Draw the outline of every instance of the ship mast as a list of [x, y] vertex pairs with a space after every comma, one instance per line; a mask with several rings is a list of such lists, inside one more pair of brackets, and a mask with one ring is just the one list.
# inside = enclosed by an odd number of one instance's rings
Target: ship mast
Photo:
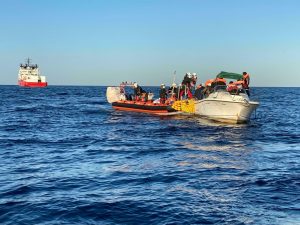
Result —
[[27, 65], [30, 66], [30, 63], [31, 59], [29, 57], [25, 60], [27, 61]]

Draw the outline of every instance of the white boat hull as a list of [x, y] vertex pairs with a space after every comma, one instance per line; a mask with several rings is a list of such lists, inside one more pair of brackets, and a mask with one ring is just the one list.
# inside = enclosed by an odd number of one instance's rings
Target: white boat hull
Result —
[[222, 122], [239, 123], [245, 123], [249, 121], [252, 113], [259, 106], [259, 102], [253, 102], [249, 101], [249, 99], [246, 95], [238, 96], [231, 95], [228, 93], [213, 93], [207, 98], [195, 102], [195, 114], [204, 117], [214, 120]]

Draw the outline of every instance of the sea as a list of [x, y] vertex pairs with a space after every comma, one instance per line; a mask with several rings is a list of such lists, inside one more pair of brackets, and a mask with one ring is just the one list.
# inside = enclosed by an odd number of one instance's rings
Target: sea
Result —
[[[300, 225], [300, 88], [274, 88], [252, 87], [250, 96], [261, 104], [249, 123], [236, 125], [219, 123], [193, 116], [158, 116], [147, 114], [114, 110], [106, 100], [106, 87], [86, 86], [52, 86], [34, 89], [1, 85], [0, 93], [0, 224], [12, 225], [21, 224], [101, 224], [105, 225], [124, 224], [132, 225], [155, 224], [169, 225], [182, 224], [216, 224], [241, 225], [245, 224], [290, 225]], [[152, 91], [157, 95], [158, 91], [157, 87], [143, 87]]]

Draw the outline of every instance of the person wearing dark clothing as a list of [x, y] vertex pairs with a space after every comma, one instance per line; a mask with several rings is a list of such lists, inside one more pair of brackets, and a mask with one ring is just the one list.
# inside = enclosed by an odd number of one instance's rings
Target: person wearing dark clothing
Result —
[[183, 85], [190, 85], [190, 84], [192, 80], [192, 75], [190, 73], [186, 73], [182, 82]]
[[204, 88], [200, 83], [195, 91], [194, 96], [197, 100], [200, 100], [204, 98]]
[[186, 73], [182, 82], [181, 87], [181, 88], [180, 92], [179, 97], [181, 100], [182, 96], [183, 96], [187, 97], [186, 96], [190, 99], [192, 98], [192, 94], [191, 90], [193, 79], [192, 74], [190, 73]]
[[140, 100], [143, 94], [147, 95], [146, 91], [143, 90], [142, 87], [141, 87], [136, 83], [134, 83], [134, 92], [135, 98], [136, 100]]
[[134, 94], [137, 96], [141, 96], [143, 92], [144, 93], [146, 92], [139, 86], [137, 86], [134, 90]]
[[167, 96], [167, 91], [164, 84], [161, 84], [160, 89], [159, 95], [160, 97], [160, 103], [163, 104], [165, 103]]

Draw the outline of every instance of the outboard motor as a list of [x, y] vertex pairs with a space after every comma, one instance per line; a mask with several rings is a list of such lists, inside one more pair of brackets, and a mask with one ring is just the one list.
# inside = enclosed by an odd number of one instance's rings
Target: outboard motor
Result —
[[148, 100], [153, 100], [154, 94], [151, 92], [149, 92], [148, 95]]

